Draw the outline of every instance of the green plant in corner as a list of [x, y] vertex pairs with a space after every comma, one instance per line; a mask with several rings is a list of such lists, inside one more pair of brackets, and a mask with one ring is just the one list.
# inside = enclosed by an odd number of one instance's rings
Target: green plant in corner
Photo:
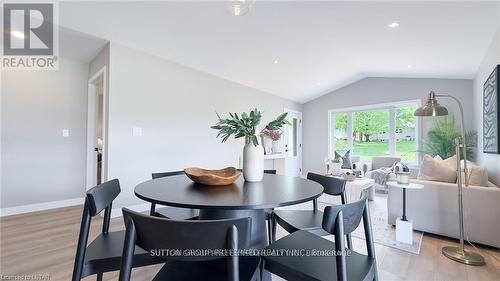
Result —
[[[256, 109], [254, 109], [248, 113], [244, 112], [239, 117], [237, 113], [229, 113], [230, 118], [222, 119], [217, 112], [218, 122], [213, 126], [211, 128], [219, 131], [217, 137], [222, 137], [222, 142], [226, 142], [228, 138], [232, 135], [236, 138], [247, 137], [252, 142], [254, 146], [258, 146], [259, 144], [256, 132], [257, 126], [261, 123], [262, 113]], [[270, 131], [280, 130], [284, 125], [290, 123], [285, 119], [288, 113], [283, 113], [274, 120], [268, 123], [265, 128]]]
[[[455, 139], [460, 136], [460, 132], [457, 127], [454, 116], [450, 116], [435, 118], [434, 123], [434, 128], [428, 131], [426, 138], [423, 141], [424, 148], [423, 152], [433, 156], [438, 155], [444, 159], [448, 158], [455, 155]], [[469, 161], [474, 158], [475, 153], [477, 146], [477, 132], [468, 130], [466, 134], [467, 157]]]

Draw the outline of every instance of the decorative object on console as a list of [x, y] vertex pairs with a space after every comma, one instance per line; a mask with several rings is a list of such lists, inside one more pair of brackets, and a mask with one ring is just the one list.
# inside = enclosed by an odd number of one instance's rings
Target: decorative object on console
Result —
[[[247, 113], [245, 112], [241, 114], [241, 118], [237, 113], [229, 113], [231, 118], [222, 119], [217, 112], [218, 122], [213, 126], [211, 128], [219, 131], [216, 137], [221, 137], [223, 142], [227, 141], [232, 134], [235, 138], [245, 137], [245, 145], [243, 151], [243, 175], [246, 181], [253, 182], [258, 182], [262, 180], [264, 168], [264, 149], [259, 143], [258, 139], [257, 126], [260, 124], [262, 113], [256, 109], [255, 109]], [[288, 113], [283, 113], [265, 127], [265, 130], [274, 131], [281, 129], [284, 125], [290, 123], [285, 119]]]
[[[439, 104], [436, 97], [445, 97], [450, 98], [457, 102], [461, 116], [461, 124], [462, 134], [456, 138], [455, 142], [456, 146], [457, 163], [457, 167], [461, 165], [460, 163], [461, 155], [467, 160], [466, 136], [462, 103], [456, 97], [449, 95], [436, 95], [434, 91], [430, 91], [426, 104], [415, 111], [414, 115], [417, 116], [424, 117], [428, 116], [431, 117], [448, 115], [448, 110]], [[460, 247], [447, 246], [442, 248], [443, 255], [455, 261], [470, 265], [484, 265], [485, 263], [484, 259], [480, 254], [464, 249], [464, 230], [463, 207], [463, 201], [462, 196], [463, 192], [462, 173], [462, 169], [458, 168], [457, 173], [459, 216], [460, 240]], [[468, 176], [467, 161], [464, 161], [465, 178], [467, 179]], [[468, 187], [468, 179], [464, 182]]]
[[279, 153], [281, 152], [279, 148], [279, 140], [280, 140], [283, 133], [284, 132], [280, 129], [276, 130], [272, 130], [264, 129], [261, 134], [263, 137], [267, 137], [267, 139], [271, 139], [272, 141], [271, 146], [272, 144], [272, 153]]
[[266, 155], [268, 154], [272, 154], [272, 148], [273, 140], [271, 138], [264, 134], [261, 134], [262, 144], [264, 148], [264, 151]]
[[327, 157], [327, 158], [324, 159], [325, 165], [326, 163], [327, 174], [336, 175], [340, 176], [343, 173], [342, 168], [342, 159], [340, 158], [336, 159], [332, 159]]
[[500, 93], [500, 65], [497, 65], [483, 85], [483, 153], [489, 153], [500, 154], [500, 135], [499, 131], [500, 117], [500, 103], [498, 96]]
[[342, 177], [347, 181], [354, 181], [356, 179], [356, 175], [355, 173], [351, 171], [347, 171], [342, 174]]
[[402, 168], [401, 169], [397, 169], [396, 173], [397, 183], [400, 184], [409, 184], [410, 172], [408, 166], [404, 164], [401, 164]]
[[342, 169], [352, 169], [351, 155], [349, 154], [351, 153], [349, 149], [343, 156], [341, 155], [336, 151], [335, 152], [335, 159], [342, 159]]

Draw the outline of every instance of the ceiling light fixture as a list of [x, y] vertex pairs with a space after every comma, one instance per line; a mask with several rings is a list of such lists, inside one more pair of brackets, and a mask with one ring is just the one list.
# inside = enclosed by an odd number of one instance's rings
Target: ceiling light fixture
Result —
[[242, 16], [248, 13], [250, 10], [255, 0], [229, 0], [226, 5], [226, 7], [232, 15], [237, 16]]
[[23, 39], [25, 38], [24, 33], [23, 33], [19, 31], [11, 31], [11, 35], [19, 39]]
[[277, 64], [279, 62], [278, 59], [276, 59], [272, 62], [275, 64]]
[[401, 25], [400, 24], [398, 21], [395, 21], [391, 22], [388, 26], [391, 28], [397, 28]]
[[408, 64], [407, 67], [408, 69], [412, 68], [412, 64]]

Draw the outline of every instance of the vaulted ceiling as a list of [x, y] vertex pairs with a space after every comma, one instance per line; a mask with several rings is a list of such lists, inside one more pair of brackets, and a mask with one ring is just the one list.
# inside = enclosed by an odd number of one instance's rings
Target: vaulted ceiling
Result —
[[[500, 3], [492, 1], [448, 2], [407, 1], [391, 2], [298, 2], [273, 2], [257, 0], [248, 14], [239, 17], [233, 16], [227, 11], [225, 2], [60, 2], [60, 25], [109, 40], [230, 80], [299, 102], [305, 102], [364, 77], [371, 76], [398, 77], [463, 78], [469, 79], [473, 77], [500, 23]], [[400, 27], [392, 28], [387, 25], [396, 20]]]

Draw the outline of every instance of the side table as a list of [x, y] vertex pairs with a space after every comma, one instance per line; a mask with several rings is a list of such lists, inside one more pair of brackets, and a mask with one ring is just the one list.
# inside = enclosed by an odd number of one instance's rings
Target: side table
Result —
[[386, 183], [388, 187], [399, 188], [403, 188], [403, 212], [402, 217], [397, 218], [396, 223], [396, 240], [403, 243], [412, 244], [413, 242], [413, 226], [412, 221], [407, 219], [406, 214], [406, 189], [421, 189], [425, 187], [420, 184], [413, 183], [405, 184], [400, 184], [395, 181], [390, 181]]

